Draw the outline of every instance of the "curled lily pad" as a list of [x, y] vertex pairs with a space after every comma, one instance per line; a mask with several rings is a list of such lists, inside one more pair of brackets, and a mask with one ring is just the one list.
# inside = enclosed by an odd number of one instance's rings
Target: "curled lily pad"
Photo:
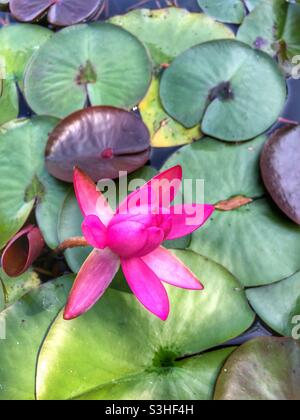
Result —
[[30, 225], [23, 229], [9, 242], [2, 255], [1, 264], [3, 270], [9, 277], [17, 277], [26, 272], [29, 268], [40, 255], [45, 245], [44, 240], [40, 231], [37, 227]]
[[59, 1], [55, 0], [10, 0], [10, 9], [14, 17], [18, 20], [25, 22], [31, 22], [43, 16], [48, 12], [48, 19], [51, 24], [58, 26], [67, 26], [82, 22], [93, 16], [98, 12], [102, 10], [105, 4], [104, 0], [87, 0], [83, 1], [79, 0], [63, 0]]
[[251, 48], [245, 44], [231, 40], [220, 40], [206, 43], [192, 48], [177, 57], [162, 77], [160, 92], [163, 106], [170, 115], [186, 127], [192, 127], [201, 122], [201, 128], [203, 132], [216, 138], [228, 141], [240, 141], [250, 139], [262, 133], [275, 123], [283, 109], [286, 100], [287, 88], [284, 78], [275, 62], [268, 56]]
[[[22, 120], [19, 124], [17, 123], [12, 125], [0, 135], [0, 248], [3, 248], [6, 244], [24, 225], [35, 205], [37, 205], [37, 209], [44, 207], [49, 199], [56, 195], [64, 194], [64, 185], [54, 179], [47, 174], [44, 161], [45, 148], [49, 134], [57, 122], [57, 120], [50, 118], [37, 117], [30, 120]], [[47, 231], [47, 227], [41, 228], [42, 232]], [[49, 234], [51, 241], [53, 235]], [[44, 226], [48, 223], [45, 220]]]
[[[187, 186], [184, 190], [184, 198], [187, 203], [203, 200], [217, 204], [218, 209], [204, 227], [199, 231], [192, 234], [191, 249], [216, 261], [224, 266], [237, 277], [244, 286], [255, 286], [269, 284], [283, 279], [291, 275], [300, 269], [300, 228], [281, 214], [265, 195], [265, 191], [261, 180], [259, 167], [261, 154], [266, 138], [262, 136], [250, 142], [237, 145], [223, 143], [207, 138], [183, 148], [167, 161], [165, 169], [180, 163], [183, 168], [183, 172], [187, 180], [194, 180], [193, 187], [187, 181]], [[204, 180], [204, 197], [202, 197], [202, 190], [198, 189], [198, 197], [192, 194], [197, 193], [196, 180]], [[226, 203], [229, 211], [224, 211]]]
[[73, 114], [62, 121], [58, 125], [50, 135], [46, 151], [46, 165], [50, 173], [57, 178], [69, 182], [73, 182], [73, 171], [75, 166], [80, 168], [96, 182], [102, 179], [118, 178], [123, 170], [130, 173], [145, 165], [150, 156], [150, 142], [148, 129], [136, 114], [124, 110], [108, 107], [91, 107]]
[[73, 276], [66, 276], [42, 286], [24, 296], [19, 302], [9, 307], [0, 314], [0, 321], [6, 323], [7, 338], [0, 341], [0, 376], [1, 380], [0, 395], [0, 400], [35, 400], [35, 374], [36, 362], [40, 346], [45, 336], [50, 325], [64, 305], [72, 283]]
[[300, 149], [299, 145], [300, 137], [300, 126], [293, 127], [289, 126], [280, 129], [274, 132], [264, 148], [261, 159], [261, 164], [262, 174], [265, 185], [275, 202], [286, 215], [300, 226], [300, 170], [299, 166], [300, 156]]
[[290, 277], [272, 285], [250, 289], [247, 290], [247, 297], [255, 311], [262, 320], [276, 332], [284, 336], [291, 336], [295, 337], [300, 336], [300, 273], [298, 272]]
[[233, 353], [225, 365], [223, 370], [218, 380], [215, 395], [216, 400], [300, 400], [300, 343], [289, 338], [280, 339], [276, 338], [265, 337], [253, 340], [245, 344]]
[[199, 5], [206, 13], [215, 18], [223, 22], [238, 24], [242, 23], [248, 11], [252, 10], [263, 0], [198, 0]]
[[155, 75], [147, 95], [141, 103], [139, 107], [144, 121], [148, 127], [151, 133], [151, 142], [154, 147], [167, 147], [180, 145], [193, 142], [202, 136], [199, 125], [191, 129], [187, 129], [169, 116], [162, 107], [159, 95], [160, 74], [160, 70], [171, 63], [178, 55], [187, 49], [197, 44], [216, 39], [233, 38], [234, 36], [233, 32], [224, 25], [216, 22], [205, 14], [191, 13], [185, 10], [171, 7], [166, 9], [156, 10], [141, 9], [132, 11], [127, 14], [110, 18], [111, 22], [120, 26], [132, 33], [146, 45], [149, 50], [156, 69]]
[[257, 6], [249, 16], [247, 16], [239, 30], [238, 35], [238, 39], [260, 50], [264, 51], [273, 56], [277, 56], [287, 72], [290, 73], [292, 64], [293, 57], [300, 54], [300, 36], [299, 32], [300, 18], [300, 4], [293, 4], [284, 0], [264, 0]]
[[[248, 305], [243, 290], [235, 291], [240, 284], [223, 268], [191, 252], [175, 252], [204, 282], [206, 289], [203, 293], [189, 292], [174, 288], [170, 290], [173, 312], [168, 321], [163, 323], [141, 309], [133, 295], [110, 289], [90, 313], [74, 321], [66, 322], [60, 316], [52, 327], [43, 345], [38, 362], [37, 377], [37, 399], [168, 399], [210, 399], [213, 391], [215, 377], [228, 353], [219, 353], [211, 352], [198, 357], [193, 355], [214, 347], [248, 328], [253, 321], [253, 314]], [[219, 317], [215, 316], [215, 307], [219, 308]], [[59, 335], [60, 345], [56, 346]]]
[[[79, 25], [64, 29], [55, 34], [38, 52], [28, 66], [25, 77], [25, 95], [30, 106], [36, 113], [55, 116], [63, 118], [75, 111], [84, 107], [88, 101], [91, 105], [104, 105], [129, 109], [136, 105], [145, 95], [151, 80], [151, 73], [152, 67], [145, 47], [130, 33], [114, 25], [103, 23], [95, 23], [90, 25]], [[60, 60], [62, 48], [64, 52], [64, 60]]]

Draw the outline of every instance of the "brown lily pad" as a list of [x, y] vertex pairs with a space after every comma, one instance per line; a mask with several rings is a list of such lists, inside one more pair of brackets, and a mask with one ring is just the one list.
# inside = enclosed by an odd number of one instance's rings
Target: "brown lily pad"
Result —
[[73, 182], [73, 170], [75, 166], [86, 172], [95, 182], [101, 179], [113, 179], [118, 178], [121, 171], [132, 172], [145, 165], [150, 155], [150, 135], [148, 129], [139, 117], [132, 112], [110, 107], [91, 107], [75, 113], [63, 120], [59, 124], [50, 135], [46, 151], [46, 165], [49, 172], [58, 179], [68, 182]]
[[300, 126], [286, 126], [274, 132], [266, 144], [263, 151], [261, 159], [261, 167], [263, 179], [266, 187], [275, 202], [286, 215], [296, 223], [300, 225], [300, 135]]

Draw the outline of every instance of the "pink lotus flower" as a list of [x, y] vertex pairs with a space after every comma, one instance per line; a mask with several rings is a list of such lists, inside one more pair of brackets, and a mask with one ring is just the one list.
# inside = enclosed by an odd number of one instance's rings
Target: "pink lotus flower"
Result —
[[[78, 202], [85, 219], [82, 226], [83, 233], [87, 241], [94, 249], [80, 270], [68, 300], [64, 315], [65, 320], [73, 319], [88, 311], [103, 295], [121, 266], [127, 281], [132, 291], [140, 302], [151, 312], [163, 320], [167, 320], [170, 310], [169, 299], [163, 283], [167, 283], [177, 287], [193, 290], [202, 290], [203, 286], [191, 271], [178, 259], [160, 245], [166, 240], [172, 240], [188, 235], [204, 224], [214, 211], [214, 207], [210, 205], [200, 205], [196, 204], [176, 206], [171, 205], [180, 187], [182, 179], [182, 170], [180, 166], [176, 166], [158, 175], [138, 190], [129, 195], [114, 214], [106, 199], [96, 188], [92, 180], [79, 169], [75, 169], [74, 176], [74, 186]], [[191, 215], [201, 214], [201, 219], [192, 222]]]

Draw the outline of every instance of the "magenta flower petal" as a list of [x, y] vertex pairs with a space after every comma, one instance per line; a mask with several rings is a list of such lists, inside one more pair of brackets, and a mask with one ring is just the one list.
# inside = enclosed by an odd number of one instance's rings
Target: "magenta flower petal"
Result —
[[64, 315], [65, 320], [71, 320], [87, 312], [102, 296], [110, 284], [117, 272], [120, 266], [120, 260], [118, 256], [113, 253], [108, 249], [103, 250], [94, 250], [85, 262], [78, 274], [68, 300]]
[[77, 167], [74, 171], [74, 187], [76, 196], [82, 213], [85, 217], [91, 215], [95, 215], [99, 217], [105, 226], [109, 223], [113, 216], [113, 212], [106, 199], [102, 193], [98, 191], [95, 184], [91, 178], [80, 170]]
[[133, 259], [122, 260], [122, 268], [127, 281], [132, 291], [145, 308], [164, 321], [167, 319], [170, 311], [169, 299], [166, 291], [162, 283], [152, 270], [139, 258], [131, 258]]
[[[125, 214], [135, 207], [146, 205], [150, 206], [153, 205], [160, 208], [167, 208], [173, 201], [181, 185], [182, 179], [182, 168], [178, 165], [163, 172], [151, 179], [151, 180], [138, 190], [130, 194], [120, 205], [116, 213], [121, 213]], [[142, 202], [138, 204], [140, 200]]]
[[146, 264], [156, 275], [160, 280], [174, 286], [179, 287], [184, 289], [197, 290], [202, 290], [205, 288], [203, 286], [197, 278], [178, 258], [165, 248], [161, 247], [156, 249], [156, 250], [145, 256], [142, 259]]
[[107, 228], [96, 215], [90, 215], [85, 218], [82, 225], [82, 229], [84, 236], [87, 241], [92, 247], [100, 249], [104, 249], [107, 245]]
[[27, 271], [28, 269], [41, 254], [45, 245], [43, 237], [40, 231], [37, 227], [30, 225], [20, 231], [8, 244], [3, 252], [1, 260], [1, 266], [6, 274], [11, 277], [17, 277]]
[[190, 234], [198, 229], [205, 224], [206, 221], [208, 220], [215, 210], [215, 207], [211, 205], [193, 204], [187, 204], [183, 206], [181, 205], [171, 207], [170, 209], [172, 221], [172, 226], [171, 230], [167, 236], [166, 240], [173, 240]]

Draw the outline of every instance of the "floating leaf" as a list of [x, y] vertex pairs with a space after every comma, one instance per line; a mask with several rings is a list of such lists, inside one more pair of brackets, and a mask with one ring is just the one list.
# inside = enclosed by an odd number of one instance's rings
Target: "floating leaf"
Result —
[[41, 254], [45, 245], [43, 237], [39, 229], [34, 226], [30, 225], [23, 229], [13, 238], [11, 240], [3, 252], [1, 259], [1, 266], [6, 274], [11, 277], [17, 277], [26, 272]]
[[223, 22], [238, 24], [242, 23], [248, 11], [252, 10], [263, 0], [198, 0], [199, 5], [206, 13], [215, 18]]
[[46, 151], [46, 165], [49, 172], [57, 178], [72, 183], [74, 167], [78, 167], [90, 176], [95, 182], [104, 179], [118, 178], [121, 172], [130, 173], [145, 165], [150, 156], [150, 143], [148, 130], [140, 118], [134, 113], [111, 107], [92, 107], [76, 112], [62, 121], [58, 125], [50, 135]]
[[27, 65], [33, 54], [47, 41], [52, 37], [53, 32], [46, 28], [39, 26], [27, 24], [12, 24], [2, 27], [0, 30], [0, 57], [5, 67], [5, 73], [7, 79], [16, 81], [22, 87], [24, 72]]
[[[38, 208], [46, 204], [48, 199], [52, 198], [53, 194], [61, 194], [64, 187], [57, 180], [50, 181], [45, 169], [44, 160], [44, 154], [49, 132], [51, 132], [57, 121], [57, 119], [37, 117], [30, 120], [25, 120], [18, 124], [14, 124], [6, 130], [0, 135], [0, 248], [3, 248], [10, 239], [21, 229], [36, 203]], [[56, 189], [56, 192], [49, 193], [49, 185], [51, 190]], [[47, 231], [46, 227], [43, 231]]]
[[[83, 217], [78, 205], [78, 203], [72, 188], [66, 197], [61, 210], [58, 227], [58, 234], [60, 242], [62, 242], [72, 237], [82, 236], [82, 231], [81, 226], [83, 221]], [[153, 168], [145, 166], [145, 167], [128, 176], [127, 181], [124, 177], [121, 181], [125, 191], [122, 191], [123, 196], [119, 198], [120, 193], [118, 183], [116, 180], [115, 183], [116, 189], [112, 191], [112, 196], [107, 191], [106, 195], [112, 208], [116, 209], [118, 202], [123, 200], [127, 195], [129, 187], [135, 189], [139, 186], [141, 186], [155, 175], [155, 171]], [[72, 271], [77, 273], [88, 256], [92, 249], [88, 247], [86, 248], [78, 248], [66, 250], [65, 255], [68, 264]], [[139, 185], [130, 185], [131, 181], [136, 181], [140, 180]]]
[[7, 334], [6, 340], [0, 341], [0, 378], [1, 382], [0, 393], [0, 400], [31, 400], [35, 399], [35, 373], [37, 358], [40, 346], [45, 336], [50, 325], [66, 302], [67, 295], [70, 289], [71, 285], [72, 276], [66, 276], [42, 286], [36, 290], [24, 296], [22, 300], [10, 307], [0, 314], [1, 323], [5, 321]]
[[118, 25], [130, 32], [143, 42], [148, 48], [155, 66], [159, 67], [163, 64], [169, 64], [180, 54], [189, 48], [198, 44], [216, 39], [233, 38], [234, 34], [229, 28], [222, 24], [216, 22], [207, 15], [198, 13], [191, 13], [183, 9], [171, 7], [171, 8], [156, 10], [142, 9], [132, 11], [124, 15], [114, 17], [110, 19], [111, 23]]
[[247, 297], [255, 311], [262, 320], [276, 332], [284, 336], [293, 336], [295, 331], [300, 331], [299, 325], [300, 321], [300, 273], [298, 272], [292, 276], [279, 282], [269, 286], [255, 288], [247, 290]]
[[201, 128], [203, 132], [216, 138], [228, 141], [240, 141], [253, 138], [267, 130], [278, 118], [284, 106], [287, 90], [285, 81], [275, 62], [265, 54], [257, 51], [242, 43], [231, 40], [221, 40], [207, 43], [194, 47], [177, 57], [163, 75], [161, 83], [161, 98], [164, 107], [169, 114], [186, 127], [192, 127], [201, 122]]
[[166, 163], [165, 169], [181, 163], [186, 180], [194, 180], [193, 186], [188, 182], [184, 191], [185, 203], [204, 201], [201, 188], [196, 189], [196, 180], [204, 180], [205, 202], [217, 203], [239, 196], [250, 200], [249, 204], [234, 208], [230, 211], [217, 211], [202, 229], [192, 235], [191, 249], [215, 261], [224, 266], [238, 278], [244, 286], [256, 286], [276, 282], [291, 275], [300, 269], [300, 228], [281, 215], [268, 199], [264, 197], [265, 192], [260, 178], [259, 165], [261, 151], [266, 138], [262, 136], [251, 142], [237, 145], [223, 143], [207, 138], [181, 149]]
[[[214, 347], [239, 334], [250, 326], [253, 321], [253, 314], [248, 305], [243, 291], [237, 291], [239, 285], [232, 275], [218, 265], [190, 252], [175, 252], [204, 282], [206, 290], [200, 293], [169, 288], [173, 311], [168, 321], [163, 323], [142, 309], [133, 295], [109, 289], [105, 295], [91, 311], [75, 321], [67, 322], [60, 316], [52, 327], [40, 353], [37, 372], [37, 399], [168, 399], [208, 399], [212, 393], [215, 375], [228, 353], [220, 357], [214, 352], [198, 357], [187, 357]], [[215, 317], [215, 308], [218, 308], [219, 316]], [[206, 380], [203, 372], [207, 372]], [[60, 345], [57, 345], [58, 336]]]
[[30, 25], [19, 24], [17, 25], [13, 24], [5, 26], [0, 29], [0, 125], [5, 123], [17, 117], [19, 113], [19, 103], [17, 85], [22, 89], [23, 85], [23, 78], [26, 65], [35, 51], [52, 36], [52, 32], [46, 28]]
[[101, 12], [105, 4], [104, 0], [59, 0], [61, 1], [53, 0], [10, 0], [10, 8], [11, 12], [16, 19], [25, 22], [30, 22], [40, 18], [48, 12], [48, 21], [52, 24], [58, 26], [67, 26], [76, 24], [86, 20]]
[[248, 44], [273, 56], [278, 56], [281, 63], [289, 74], [291, 71], [292, 62], [293, 57], [300, 54], [300, 35], [299, 31], [300, 19], [300, 5], [290, 3], [285, 0], [264, 0], [259, 4], [249, 16], [247, 16], [239, 30], [238, 35], [238, 39]]
[[211, 40], [227, 38], [234, 38], [233, 32], [224, 25], [216, 22], [205, 14], [191, 13], [183, 9], [173, 8], [157, 10], [141, 9], [143, 10], [135, 10], [125, 15], [113, 17], [110, 21], [122, 27], [130, 32], [143, 42], [148, 48], [155, 66], [157, 67], [156, 73], [147, 95], [140, 104], [140, 110], [144, 121], [151, 132], [152, 146], [157, 147], [167, 147], [180, 145], [192, 142], [199, 139], [202, 135], [199, 126], [191, 129], [187, 129], [173, 119], [166, 113], [161, 104], [159, 96], [160, 70], [163, 66], [170, 64], [180, 53], [193, 46]]
[[300, 182], [300, 170], [299, 166], [300, 156], [300, 149], [299, 145], [300, 137], [300, 126], [291, 127], [291, 125], [280, 129], [274, 133], [266, 144], [261, 159], [261, 164], [262, 174], [265, 185], [273, 199], [282, 211], [291, 219], [295, 222], [300, 225], [300, 192], [299, 188]]
[[[93, 105], [104, 105], [130, 109], [140, 101], [146, 93], [151, 80], [151, 64], [144, 46], [130, 33], [114, 25], [103, 23], [97, 23], [89, 25], [79, 25], [64, 29], [55, 34], [38, 52], [28, 66], [25, 78], [25, 95], [31, 107], [36, 113], [64, 117], [82, 108], [89, 102]], [[61, 60], [61, 50], [64, 50], [64, 60]]]
[[300, 343], [288, 338], [283, 339], [263, 337], [251, 341], [245, 344], [233, 353], [227, 362], [218, 380], [215, 396], [215, 400], [300, 400]]

